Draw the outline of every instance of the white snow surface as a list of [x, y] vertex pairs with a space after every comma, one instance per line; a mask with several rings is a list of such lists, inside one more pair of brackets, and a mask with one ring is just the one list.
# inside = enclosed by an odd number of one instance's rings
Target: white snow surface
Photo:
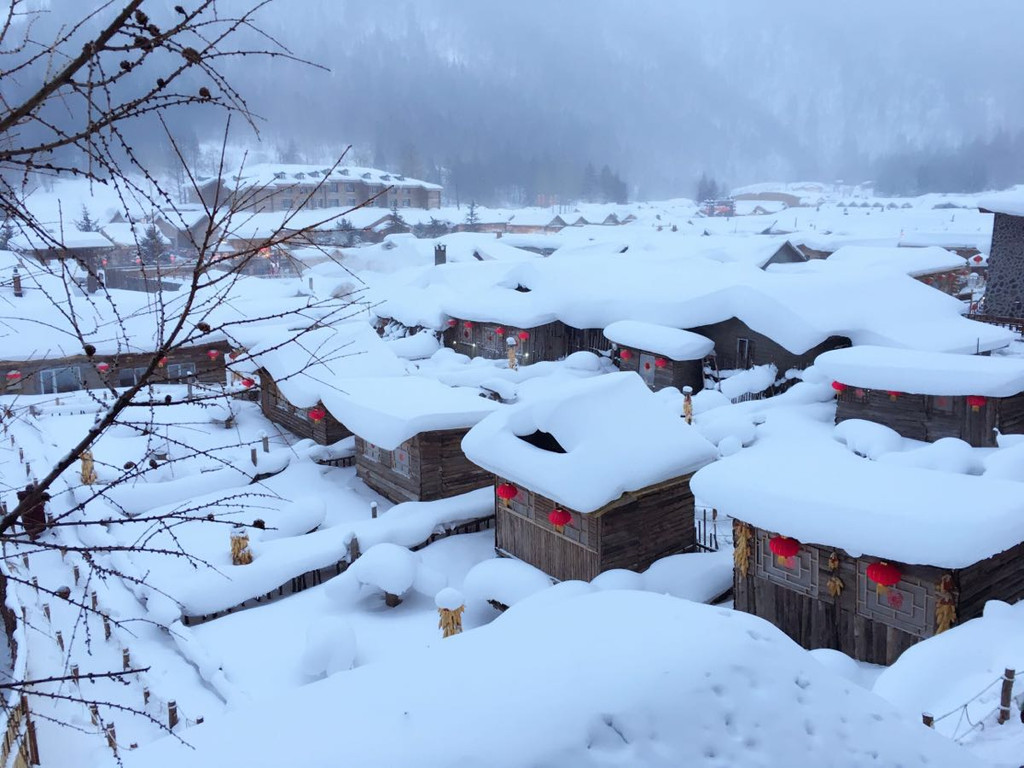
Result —
[[1024, 359], [1017, 358], [905, 350], [871, 346], [860, 346], [826, 352], [816, 359], [815, 367], [834, 380], [853, 387], [927, 395], [954, 396], [980, 395], [990, 397], [1008, 397], [1024, 391]]
[[980, 198], [977, 202], [979, 209], [990, 212], [1016, 216], [1024, 216], [1024, 190], [1017, 188], [1016, 190], [988, 196]]
[[[712, 445], [653, 394], [635, 372], [624, 372], [604, 375], [565, 386], [561, 391], [504, 408], [480, 422], [463, 439], [463, 449], [471, 462], [583, 514], [595, 511], [625, 494], [686, 474], [713, 460], [717, 452]], [[521, 439], [539, 431], [551, 434], [565, 450], [565, 454], [541, 449]]]
[[[861, 458], [836, 442], [768, 439], [700, 470], [690, 482], [697, 498], [727, 515], [805, 542], [842, 548], [855, 557], [862, 554], [900, 562], [950, 568], [964, 568], [1024, 541], [1024, 503], [1017, 484], [1005, 480], [930, 470], [893, 462], [876, 462]], [[965, 526], [964, 513], [970, 510], [970, 524]]]
[[676, 328], [636, 321], [625, 320], [613, 323], [604, 329], [604, 337], [621, 346], [631, 347], [665, 356], [675, 361], [698, 360], [711, 353], [714, 348], [714, 342], [704, 336]]
[[[620, 591], [581, 594], [561, 589], [562, 600], [545, 593], [514, 608], [486, 627], [435, 643], [432, 647], [386, 665], [367, 665], [207, 720], [205, 726], [190, 731], [187, 745], [171, 737], [123, 756], [127, 768], [164, 768], [245, 765], [249, 768], [273, 768], [298, 762], [307, 768], [334, 768], [343, 752], [346, 763], [362, 766], [550, 766], [664, 768], [671, 766], [776, 766], [794, 754], [811, 763], [841, 768], [867, 765], [972, 768], [982, 762], [881, 699], [830, 672], [772, 626], [752, 616], [658, 595]], [[500, 695], [495, 695], [495, 659], [500, 659]], [[568, 642], [572, 638], [601, 638], [601, 642]]]
[[879, 273], [886, 272], [896, 272], [916, 277], [931, 274], [956, 271], [967, 266], [967, 260], [957, 254], [937, 246], [923, 247], [879, 247], [850, 245], [842, 247], [827, 257], [829, 262], [847, 264], [862, 270], [871, 270]]

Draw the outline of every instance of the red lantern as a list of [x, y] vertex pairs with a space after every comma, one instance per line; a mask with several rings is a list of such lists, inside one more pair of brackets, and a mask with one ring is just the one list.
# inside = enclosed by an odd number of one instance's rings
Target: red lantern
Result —
[[847, 389], [847, 385], [844, 384], [837, 381], [832, 381], [832, 387], [835, 392], [839, 393], [843, 392]]
[[529, 332], [525, 331], [521, 331], [518, 335], [518, 338], [523, 341], [527, 340], [531, 337], [530, 336]]
[[319, 407], [313, 407], [308, 413], [309, 418], [315, 423], [318, 423], [325, 418], [326, 414], [325, 410]]
[[668, 364], [667, 359], [658, 357], [655, 361], [655, 367], [659, 369], [664, 369]]
[[208, 358], [212, 361], [217, 359], [220, 353], [217, 349], [211, 349], [206, 352]]
[[160, 358], [158, 362], [158, 367], [162, 367], [161, 368], [165, 367], [168, 362], [168, 357], [165, 356]]
[[16, 370], [13, 370], [6, 373], [6, 379], [11, 382], [20, 380], [22, 376], [21, 372]]
[[973, 396], [967, 396], [966, 401], [971, 408], [972, 412], [977, 412], [987, 404], [987, 398], [983, 396], [971, 395]]
[[628, 349], [622, 349], [620, 353], [620, 358], [623, 360], [629, 360], [633, 357], [632, 352]]
[[974, 263], [979, 264], [983, 261], [983, 257], [979, 254], [980, 255], [975, 255], [973, 258]]
[[498, 326], [494, 331], [496, 335], [502, 336], [505, 334], [505, 330], [502, 326]]
[[473, 322], [469, 321], [465, 321], [464, 323], [464, 327], [468, 329], [472, 328], [473, 326]]
[[796, 556], [800, 550], [800, 542], [795, 539], [783, 536], [775, 536], [769, 539], [769, 545], [771, 552], [779, 558], [784, 559]]
[[559, 508], [554, 508], [549, 514], [548, 518], [550, 523], [559, 531], [567, 525], [571, 523], [572, 519], [572, 515], [566, 510]]
[[888, 394], [891, 401], [896, 402], [901, 393], [898, 391], [887, 391]]
[[457, 320], [453, 319], [449, 319], [446, 324], [450, 327], [454, 327], [458, 324]]
[[249, 388], [253, 387], [255, 383], [253, 379], [248, 377], [241, 379], [241, 383], [245, 388]]
[[518, 488], [510, 483], [503, 483], [497, 486], [496, 491], [498, 497], [505, 501], [509, 501], [515, 498], [518, 494]]
[[868, 579], [876, 584], [876, 593], [880, 596], [886, 594], [889, 588], [895, 586], [901, 579], [901, 573], [898, 568], [884, 561], [878, 561], [868, 565], [866, 573]]
[[106, 373], [110, 370], [110, 365], [105, 362], [101, 362], [96, 365], [96, 369], [101, 373]]

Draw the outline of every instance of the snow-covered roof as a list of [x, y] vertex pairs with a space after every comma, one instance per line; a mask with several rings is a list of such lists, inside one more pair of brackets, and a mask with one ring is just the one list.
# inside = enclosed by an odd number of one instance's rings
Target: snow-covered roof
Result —
[[[67, 249], [98, 248], [107, 248], [111, 247], [111, 241], [100, 232], [83, 232], [76, 229], [49, 229], [47, 231], [52, 239]], [[27, 230], [14, 235], [11, 239], [9, 245], [16, 250], [47, 250], [55, 247], [50, 240], [34, 232]]]
[[302, 184], [311, 185], [325, 181], [333, 182], [355, 182], [380, 186], [392, 186], [400, 188], [416, 187], [431, 190], [441, 190], [442, 186], [377, 169], [353, 166], [338, 167], [331, 170], [331, 166], [298, 164], [263, 163], [244, 167], [223, 181], [231, 187], [236, 183], [241, 187], [256, 186], [284, 186]]
[[[505, 408], [481, 421], [463, 439], [463, 450], [473, 463], [582, 513], [594, 512], [625, 494], [686, 474], [715, 459], [716, 449], [651, 392], [636, 373], [624, 372], [595, 377], [560, 389], [558, 393]], [[564, 453], [542, 449], [522, 439], [538, 432], [547, 433], [564, 449]]]
[[943, 248], [937, 247], [883, 247], [843, 246], [827, 257], [830, 262], [845, 264], [867, 270], [888, 271], [897, 271], [914, 277], [931, 274], [953, 271], [964, 268], [967, 264], [966, 259]]
[[420, 768], [553, 766], [657, 768], [667, 766], [775, 766], [794, 761], [837, 768], [871, 765], [934, 768], [979, 768], [985, 763], [958, 744], [921, 725], [919, 714], [904, 712], [825, 667], [770, 624], [754, 616], [657, 594], [617, 590], [579, 594], [570, 587], [548, 589], [519, 603], [490, 624], [436, 643], [388, 663], [369, 664], [259, 701], [241, 704], [189, 731], [186, 741], [170, 737], [121, 755], [127, 768], [221, 768], [226, 765], [272, 768], [299, 762], [306, 768], [334, 768], [340, 761], [356, 766], [416, 766]]
[[702, 359], [714, 349], [714, 341], [695, 333], [652, 323], [625, 320], [613, 323], [604, 329], [604, 334], [607, 339], [621, 346], [632, 347], [664, 356], [677, 361]]
[[986, 213], [997, 213], [1015, 216], [1024, 216], [1024, 190], [1018, 189], [1012, 191], [980, 198], [977, 203], [979, 210]]
[[322, 392], [322, 401], [329, 412], [356, 435], [384, 449], [392, 450], [418, 433], [471, 427], [499, 407], [498, 403], [485, 397], [478, 388], [446, 386], [435, 379], [418, 376], [372, 377], [339, 381], [335, 389]]
[[[106, 224], [102, 228], [102, 233], [111, 241], [118, 246], [135, 248], [140, 241], [145, 238], [148, 225], [143, 223], [118, 222]], [[157, 228], [157, 234], [161, 243], [169, 244], [170, 240]]]
[[286, 328], [270, 334], [250, 352], [254, 364], [267, 370], [282, 394], [291, 404], [303, 408], [311, 407], [337, 389], [338, 381], [367, 376], [402, 376], [405, 372], [405, 365], [366, 322], [354, 321], [302, 332]]
[[690, 482], [697, 498], [722, 513], [804, 542], [842, 548], [854, 556], [866, 555], [905, 563], [962, 569], [1024, 541], [1024, 502], [1018, 482], [932, 470], [861, 458], [838, 442], [768, 439], [700, 470]]
[[928, 395], [947, 396], [981, 395], [991, 397], [1006, 397], [1024, 392], [1024, 358], [1000, 357], [907, 350], [870, 346], [862, 346], [825, 352], [815, 360], [815, 367], [834, 380], [855, 387]]

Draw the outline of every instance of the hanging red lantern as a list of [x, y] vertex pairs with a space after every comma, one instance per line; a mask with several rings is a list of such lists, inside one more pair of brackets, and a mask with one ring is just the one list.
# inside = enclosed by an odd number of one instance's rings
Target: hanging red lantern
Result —
[[876, 584], [876, 593], [880, 596], [887, 594], [889, 588], [895, 586], [901, 579], [901, 573], [898, 568], [884, 561], [878, 561], [868, 565], [866, 573], [868, 579]]
[[472, 328], [474, 324], [470, 321], [465, 321], [464, 323], [464, 327], [468, 329]]
[[629, 361], [633, 355], [630, 349], [622, 349], [620, 353], [620, 359]]
[[558, 530], [571, 523], [572, 519], [571, 513], [564, 509], [558, 508], [554, 508], [548, 515], [549, 522]]
[[457, 326], [458, 322], [458, 321], [454, 319], [450, 319], [446, 322], [449, 327], [453, 327]]
[[104, 374], [108, 372], [110, 368], [109, 364], [105, 362], [101, 362], [96, 365], [97, 371]]
[[527, 340], [531, 337], [530, 336], [529, 332], [525, 331], [521, 331], [518, 335], [518, 338], [523, 341]]
[[769, 547], [771, 551], [776, 557], [779, 565], [785, 565], [787, 560], [794, 557], [799, 554], [801, 543], [795, 539], [783, 536], [775, 536], [769, 539]]
[[971, 408], [972, 412], [979, 412], [979, 410], [987, 404], [987, 398], [983, 396], [971, 395], [972, 396], [967, 396], [966, 401]]
[[844, 384], [837, 381], [833, 381], [831, 386], [835, 392], [839, 393], [843, 392], [847, 389], [847, 385]]
[[217, 349], [211, 349], [206, 352], [208, 358], [212, 361], [215, 360], [219, 357], [220, 353]]
[[308, 413], [309, 418], [315, 423], [318, 423], [325, 418], [326, 412], [323, 408], [315, 407], [310, 409]]
[[518, 494], [518, 489], [515, 485], [506, 482], [497, 486], [496, 493], [498, 497], [505, 501], [509, 501], [515, 498]]
[[158, 363], [158, 367], [162, 368], [166, 366], [168, 362], [168, 357], [164, 356], [159, 359]]
[[979, 254], [974, 256], [972, 260], [974, 261], [974, 263], [978, 264], [982, 263], [983, 259], [983, 257]]
[[897, 401], [901, 393], [898, 391], [888, 391], [887, 393], [889, 396], [890, 400], [894, 402]]
[[505, 334], [505, 330], [502, 326], [498, 326], [497, 328], [496, 326], [494, 333], [499, 336], [503, 336]]
[[7, 372], [6, 377], [7, 381], [17, 381], [21, 379], [22, 375], [20, 371], [15, 370]]
[[667, 367], [668, 363], [666, 359], [658, 357], [655, 361], [655, 367], [659, 369], [663, 369]]
[[252, 378], [242, 378], [241, 382], [242, 386], [246, 388], [250, 388], [254, 386], [255, 382]]

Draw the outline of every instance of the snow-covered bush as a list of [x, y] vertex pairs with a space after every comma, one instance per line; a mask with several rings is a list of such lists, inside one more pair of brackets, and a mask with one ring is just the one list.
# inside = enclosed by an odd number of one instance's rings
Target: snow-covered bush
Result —
[[334, 618], [319, 622], [309, 627], [306, 638], [306, 643], [301, 662], [303, 672], [309, 677], [314, 678], [350, 669], [354, 666], [356, 651], [356, 639], [353, 628], [349, 622], [339, 618]]

